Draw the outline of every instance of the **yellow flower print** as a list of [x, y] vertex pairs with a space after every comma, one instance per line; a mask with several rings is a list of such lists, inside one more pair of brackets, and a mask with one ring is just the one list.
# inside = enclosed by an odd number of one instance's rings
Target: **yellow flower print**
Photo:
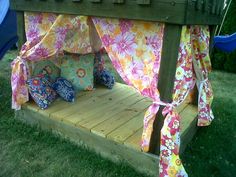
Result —
[[175, 167], [171, 166], [171, 168], [170, 166], [167, 172], [169, 177], [176, 177], [177, 173], [177, 169], [176, 171]]
[[136, 53], [137, 57], [142, 57], [145, 51], [142, 49], [136, 49]]
[[182, 164], [180, 159], [176, 159], [175, 163], [178, 167], [179, 166]]
[[146, 30], [150, 30], [152, 27], [154, 25], [148, 22], [144, 22], [143, 25], [144, 29]]

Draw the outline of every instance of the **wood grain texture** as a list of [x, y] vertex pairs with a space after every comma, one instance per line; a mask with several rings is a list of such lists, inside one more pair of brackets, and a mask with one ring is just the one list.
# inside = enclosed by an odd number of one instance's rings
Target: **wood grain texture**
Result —
[[[102, 17], [119, 18], [132, 19], [150, 21], [156, 21], [174, 24], [179, 24], [183, 25], [190, 24], [204, 24], [215, 25], [220, 24], [220, 16], [216, 14], [211, 14], [210, 12], [202, 13], [202, 11], [197, 9], [194, 1], [182, 0], [164, 0], [136, 0], [138, 1], [130, 0], [125, 0], [125, 2], [122, 0], [88, 0], [78, 1], [76, 0], [68, 2], [64, 1], [46, 0], [34, 2], [27, 0], [11, 0], [11, 8], [20, 11], [50, 12], [64, 14], [72, 14], [92, 16]], [[222, 4], [218, 9], [222, 9]], [[213, 4], [212, 0], [209, 4]]]
[[[135, 147], [137, 151], [141, 151], [139, 144], [141, 138], [141, 134], [140, 129], [142, 130], [143, 124], [143, 119], [146, 109], [152, 104], [151, 100], [140, 95], [130, 87], [122, 84], [116, 84], [113, 91], [103, 88], [98, 88], [94, 91], [88, 92], [81, 92], [77, 95], [75, 103], [68, 103], [60, 99], [57, 100], [50, 105], [48, 109], [44, 110], [39, 109], [33, 102], [31, 102], [24, 104], [23, 109], [30, 111], [42, 116], [47, 117], [56, 121], [60, 121], [66, 124], [72, 125], [78, 128], [93, 133], [111, 140], [134, 148]], [[177, 111], [180, 113], [187, 109], [190, 100], [188, 97], [185, 102], [178, 107], [177, 106]], [[187, 128], [191, 121], [185, 123], [183, 130]], [[192, 110], [188, 111], [190, 115]], [[71, 106], [74, 109], [70, 109]]]

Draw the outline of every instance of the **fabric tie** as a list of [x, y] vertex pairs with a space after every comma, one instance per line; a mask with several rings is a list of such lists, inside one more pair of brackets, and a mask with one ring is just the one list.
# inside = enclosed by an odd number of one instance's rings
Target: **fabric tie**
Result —
[[21, 109], [21, 105], [29, 100], [28, 91], [27, 87], [26, 87], [25, 83], [27, 80], [28, 71], [28, 67], [27, 63], [22, 57], [18, 56], [11, 64], [12, 70], [11, 80], [12, 90], [12, 108], [16, 110], [20, 110]]
[[211, 108], [211, 104], [213, 99], [213, 92], [210, 83], [208, 79], [208, 77], [206, 77], [206, 79], [199, 81], [197, 81], [197, 86], [199, 91], [198, 102], [198, 113], [199, 111], [198, 118], [198, 126], [206, 126], [210, 125], [212, 121], [214, 118], [213, 113]]

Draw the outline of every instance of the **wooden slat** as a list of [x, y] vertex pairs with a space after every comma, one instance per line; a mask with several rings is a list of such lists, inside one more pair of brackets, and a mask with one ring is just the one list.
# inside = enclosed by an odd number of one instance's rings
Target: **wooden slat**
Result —
[[120, 102], [108, 108], [110, 109], [103, 111], [102, 111], [95, 116], [92, 116], [88, 117], [84, 120], [81, 120], [83, 121], [77, 123], [77, 125], [85, 128], [89, 129], [89, 130], [100, 123], [106, 120], [113, 115], [114, 115], [120, 112], [128, 107], [128, 108], [134, 104], [144, 99], [143, 97], [136, 94], [135, 94], [126, 98]]
[[143, 128], [141, 128], [137, 131], [124, 142], [124, 146], [125, 145], [132, 148], [138, 150], [136, 151], [141, 151], [140, 142], [141, 144], [141, 138], [143, 130]]
[[53, 113], [52, 115], [51, 113], [51, 117], [56, 119], [60, 119], [60, 120], [65, 117], [74, 113], [81, 109], [82, 106], [88, 106], [93, 103], [97, 100], [101, 100], [101, 96], [106, 96], [110, 94], [114, 94], [114, 93], [119, 91], [120, 88], [127, 88], [127, 86], [120, 84], [116, 84], [116, 86], [111, 90], [104, 88], [99, 88], [93, 91], [87, 92], [89, 93], [79, 99], [76, 99], [74, 103], [72, 103], [69, 107]]
[[[203, 25], [216, 25], [220, 24], [221, 20], [219, 15], [203, 12], [195, 9], [195, 2], [188, 3], [190, 2], [186, 0], [152, 0], [154, 1], [146, 0], [126, 0], [125, 3], [121, 0], [101, 0], [101, 2], [97, 2], [98, 0], [92, 0], [96, 3], [92, 3], [91, 0], [73, 0], [70, 2], [66, 2], [61, 0], [54, 1], [56, 0], [44, 0], [35, 2], [28, 0], [11, 0], [11, 8], [18, 11], [50, 12], [64, 14], [72, 14], [92, 16], [130, 19], [150, 21], [158, 21], [166, 23], [186, 25], [202, 24]], [[209, 1], [209, 4], [211, 4], [215, 1]], [[220, 10], [224, 7], [221, 5]], [[224, 0], [220, 0], [221, 2]]]
[[196, 117], [198, 113], [198, 109], [197, 106], [192, 105], [188, 105], [180, 114], [181, 120], [181, 133], [185, 133], [188, 128], [188, 127], [195, 118]]
[[41, 109], [36, 105], [34, 101], [30, 101], [26, 103], [22, 106], [23, 110], [25, 108], [32, 111], [37, 112]]
[[[181, 152], [183, 152], [186, 146], [190, 141], [196, 131], [196, 122], [197, 110], [197, 106], [188, 104], [185, 108], [181, 110], [180, 114], [181, 120], [180, 128], [181, 140]], [[137, 150], [141, 150], [140, 144], [143, 128], [140, 128], [140, 129], [127, 139], [125, 140], [124, 144], [129, 147], [133, 148]]]
[[146, 110], [150, 105], [151, 104], [150, 100], [144, 100], [146, 99], [142, 100], [133, 105], [131, 105], [128, 109], [132, 110], [136, 110], [141, 114], [139, 114], [131, 119], [129, 120], [128, 118], [127, 122], [125, 122], [119, 127], [115, 129], [110, 133], [107, 136], [107, 138], [114, 140], [118, 142], [122, 143], [129, 137], [133, 135], [136, 131], [142, 127], [143, 127], [143, 120]]
[[184, 111], [180, 113], [181, 121], [181, 140], [180, 153], [183, 153], [187, 145], [191, 140], [197, 131], [198, 127], [197, 126], [197, 115], [198, 113], [197, 108], [198, 110], [197, 106], [193, 105], [188, 105], [188, 107], [184, 109]]
[[107, 136], [108, 139], [111, 139], [115, 141], [123, 144], [125, 140], [131, 136], [141, 128], [143, 127], [143, 122], [144, 112], [141, 113], [134, 117], [130, 120], [127, 121], [129, 122], [126, 122], [121, 126], [113, 131], [109, 134]]
[[[142, 101], [142, 100], [127, 108], [125, 110], [114, 115], [105, 121], [103, 122], [91, 129], [92, 132], [104, 137], [105, 137], [110, 133], [130, 120], [140, 114], [140, 112], [144, 112], [146, 108], [150, 105], [150, 102], [148, 101]], [[139, 127], [143, 124], [142, 123], [138, 125]]]
[[121, 89], [120, 91], [114, 92], [108, 95], [103, 96], [102, 98], [97, 98], [99, 99], [94, 98], [92, 103], [81, 105], [77, 105], [77, 111], [71, 113], [69, 116], [63, 117], [62, 118], [63, 121], [68, 122], [75, 124], [85, 119], [90, 116], [97, 116], [98, 113], [102, 111], [103, 112], [107, 110], [110, 106], [114, 105], [118, 102], [131, 95], [136, 94], [131, 90]]
[[113, 117], [98, 125], [91, 130], [92, 132], [103, 137], [105, 137], [111, 132], [115, 129], [117, 128], [126, 122], [139, 114], [139, 112], [135, 110], [126, 110], [119, 113]]
[[[41, 1], [34, 2], [27, 0], [11, 0], [11, 8], [20, 11], [27, 11], [46, 12], [50, 12], [64, 14], [72, 14], [103, 17], [118, 18], [134, 19], [150, 21], [159, 21], [171, 23], [184, 23], [185, 17], [185, 12], [184, 14], [186, 0], [176, 0], [174, 6], [171, 4], [172, 0], [154, 0], [150, 3], [153, 5], [140, 5], [136, 3], [139, 1], [130, 0], [126, 0], [125, 3], [119, 4], [114, 4], [112, 0], [104, 0], [100, 3], [92, 3], [88, 0], [83, 0], [77, 3], [61, 1], [63, 2], [57, 2], [53, 0]], [[142, 4], [148, 1], [146, 0], [142, 0]]]

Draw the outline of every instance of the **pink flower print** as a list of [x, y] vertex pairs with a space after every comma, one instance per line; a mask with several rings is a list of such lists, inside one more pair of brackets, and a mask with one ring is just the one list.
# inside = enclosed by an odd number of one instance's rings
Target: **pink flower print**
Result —
[[67, 33], [67, 28], [63, 27], [59, 27], [55, 30], [56, 34], [56, 37], [59, 39], [64, 40], [65, 37]]
[[107, 47], [113, 44], [114, 42], [114, 40], [109, 36], [111, 35], [105, 34], [105, 35], [101, 37], [103, 38], [101, 38], [104, 46]]
[[133, 25], [131, 21], [129, 20], [125, 20], [123, 19], [119, 21], [119, 24], [121, 32], [124, 33], [128, 32]]
[[131, 71], [132, 75], [135, 79], [139, 79], [140, 77], [141, 75], [142, 77], [143, 71], [143, 63], [141, 62], [137, 62], [133, 61], [131, 65]]
[[38, 24], [42, 23], [43, 17], [43, 16], [40, 12], [38, 15], [34, 15], [29, 17], [29, 21], [33, 23], [34, 24]]
[[161, 41], [157, 35], [153, 35], [155, 36], [144, 37], [146, 38], [146, 45], [150, 46], [154, 49], [158, 49], [159, 48], [160, 50], [161, 42]]
[[133, 34], [127, 34], [127, 33], [123, 35], [122, 34], [116, 37], [115, 42], [113, 46], [113, 50], [115, 51], [123, 57], [126, 55], [131, 55], [133, 54], [135, 49], [137, 45], [135, 43], [135, 38]]
[[28, 30], [27, 35], [27, 36], [30, 40], [35, 38], [39, 36], [39, 33], [38, 28], [32, 27]]
[[162, 151], [162, 155], [165, 157], [167, 157], [171, 155], [171, 151], [168, 149], [166, 149]]
[[55, 47], [58, 51], [59, 50], [63, 47], [63, 41], [59, 40], [55, 42]]
[[41, 46], [39, 47], [35, 50], [35, 54], [36, 56], [41, 58], [42, 57], [43, 58], [48, 57], [49, 53], [49, 51], [45, 48]]
[[52, 14], [52, 16], [51, 14], [48, 18], [48, 22], [49, 21], [52, 23], [54, 23], [56, 19], [56, 16]]

